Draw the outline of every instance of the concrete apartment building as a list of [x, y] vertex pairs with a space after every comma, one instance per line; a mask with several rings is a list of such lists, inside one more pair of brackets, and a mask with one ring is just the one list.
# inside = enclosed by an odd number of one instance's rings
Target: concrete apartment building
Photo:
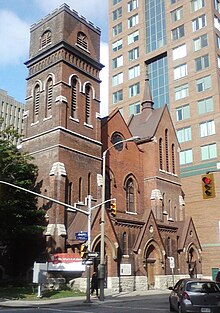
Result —
[[[144, 82], [148, 76], [155, 108], [162, 106], [166, 103], [169, 107], [180, 145], [180, 165], [183, 190], [185, 194], [186, 214], [192, 216], [202, 245], [203, 265], [203, 276], [214, 276], [215, 271], [220, 267], [220, 221], [219, 206], [220, 176], [218, 172], [220, 157], [220, 98], [219, 70], [220, 66], [220, 4], [218, 0], [109, 0], [109, 56], [110, 60], [109, 77], [109, 112], [117, 107], [128, 122], [131, 115], [140, 113]], [[201, 175], [208, 171], [213, 171], [215, 183], [215, 198], [203, 199]]]
[[[0, 119], [1, 117], [0, 129], [3, 130], [7, 127], [9, 126], [13, 126], [16, 131], [20, 134], [22, 134], [23, 128], [23, 122], [24, 104], [15, 100], [15, 99], [7, 94], [7, 91], [0, 89]], [[20, 144], [21, 140], [19, 138], [17, 143], [16, 141], [16, 144]]]

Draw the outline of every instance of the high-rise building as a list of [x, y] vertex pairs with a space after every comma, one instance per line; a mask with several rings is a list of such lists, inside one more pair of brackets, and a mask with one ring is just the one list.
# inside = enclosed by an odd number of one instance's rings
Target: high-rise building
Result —
[[[24, 104], [15, 100], [14, 98], [8, 95], [7, 91], [0, 89], [0, 130], [4, 130], [8, 127], [11, 126], [21, 135], [23, 131], [23, 122]], [[21, 140], [21, 138], [15, 140], [14, 144], [20, 144]]]
[[[214, 276], [216, 268], [220, 267], [220, 221], [219, 206], [220, 176], [218, 172], [220, 157], [220, 83], [219, 79], [220, 67], [220, 5], [219, 0], [109, 0], [109, 36], [110, 78], [109, 107], [110, 111], [118, 107], [127, 121], [132, 114], [139, 114], [142, 92], [146, 75], [149, 79], [152, 96], [156, 109], [166, 103], [169, 107], [181, 148], [180, 155], [180, 160], [182, 183], [185, 194], [186, 213], [194, 218], [195, 223], [201, 242], [203, 257], [203, 274], [207, 276]], [[214, 171], [215, 187], [215, 198], [204, 199], [202, 192], [202, 174], [210, 171]]]

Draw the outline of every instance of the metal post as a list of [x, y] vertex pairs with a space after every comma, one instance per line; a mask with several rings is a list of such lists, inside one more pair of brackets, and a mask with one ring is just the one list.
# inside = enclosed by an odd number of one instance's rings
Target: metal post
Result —
[[100, 225], [101, 229], [101, 237], [100, 256], [100, 266], [99, 271], [100, 291], [100, 301], [104, 301], [104, 286], [105, 268], [105, 260], [104, 255], [105, 257], [104, 248], [104, 231], [105, 224], [104, 226], [105, 220], [104, 222], [105, 216], [105, 176], [106, 158], [106, 154], [107, 150], [103, 152], [102, 162], [103, 160], [102, 169], [102, 198], [101, 217]]
[[[88, 252], [90, 252], [91, 248], [91, 202], [92, 198], [91, 195], [89, 195], [87, 196], [88, 214]], [[90, 297], [90, 265], [86, 265], [86, 274], [87, 280], [86, 297], [86, 302], [89, 303], [91, 302]]]

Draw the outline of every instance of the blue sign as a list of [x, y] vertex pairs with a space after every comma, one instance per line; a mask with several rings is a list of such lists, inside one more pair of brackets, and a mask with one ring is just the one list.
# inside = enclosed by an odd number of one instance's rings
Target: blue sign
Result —
[[82, 232], [77, 232], [76, 235], [76, 240], [85, 241], [89, 240], [88, 239], [88, 232], [86, 232], [80, 231]]

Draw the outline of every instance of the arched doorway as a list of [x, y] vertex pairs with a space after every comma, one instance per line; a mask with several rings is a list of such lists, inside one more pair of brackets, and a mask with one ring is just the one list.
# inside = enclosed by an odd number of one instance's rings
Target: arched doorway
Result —
[[150, 243], [146, 250], [146, 267], [148, 282], [148, 288], [150, 289], [154, 289], [155, 287], [155, 276], [159, 274], [160, 272], [160, 257], [158, 249], [157, 249], [153, 243]]
[[197, 277], [197, 265], [198, 261], [197, 254], [196, 250], [195, 250], [192, 245], [190, 248], [189, 248], [187, 261], [188, 265], [188, 271], [191, 278], [193, 278]]

